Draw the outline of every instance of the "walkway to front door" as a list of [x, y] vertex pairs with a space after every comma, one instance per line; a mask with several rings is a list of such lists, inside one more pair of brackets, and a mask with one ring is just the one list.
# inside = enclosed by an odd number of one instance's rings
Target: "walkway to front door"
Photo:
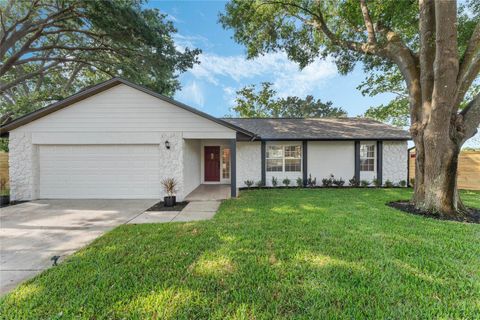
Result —
[[220, 184], [201, 184], [189, 194], [185, 197], [185, 201], [201, 201], [220, 200], [229, 199], [231, 196], [231, 189], [230, 185]]

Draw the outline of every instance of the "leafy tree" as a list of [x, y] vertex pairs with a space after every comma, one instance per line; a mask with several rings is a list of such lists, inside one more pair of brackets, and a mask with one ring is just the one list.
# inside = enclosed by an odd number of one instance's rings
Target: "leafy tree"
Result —
[[[373, 106], [368, 108], [364, 115], [366, 117], [389, 123], [396, 126], [403, 127], [407, 126], [410, 121], [410, 114], [408, 96], [408, 92], [401, 74], [397, 69], [393, 68], [379, 73], [375, 73], [369, 76], [357, 87], [364, 96], [375, 96], [382, 93], [392, 93], [396, 95], [389, 103], [377, 106]], [[464, 99], [460, 105], [459, 109], [463, 109], [474, 96], [480, 92], [480, 85], [474, 82], [467, 92]]]
[[1, 96], [0, 111], [4, 121], [24, 114], [52, 102], [63, 98], [84, 87], [115, 76], [120, 76], [149, 87], [158, 92], [171, 96], [179, 86], [177, 75], [193, 66], [199, 51], [187, 49], [179, 51], [175, 46], [172, 36], [176, 31], [172, 23], [156, 9], [143, 9], [141, 0], [99, 0], [59, 1], [43, 0], [23, 1], [8, 0], [0, 2], [0, 92]]
[[243, 88], [237, 92], [236, 104], [232, 109], [235, 113], [241, 117], [258, 117], [262, 118], [277, 117], [303, 118], [326, 117], [338, 117], [347, 116], [347, 113], [341, 108], [332, 106], [332, 102], [323, 103], [320, 99], [316, 100], [310, 94], [304, 99], [297, 97], [291, 96], [284, 98], [276, 98], [277, 92], [272, 87], [272, 83], [266, 82], [262, 82], [261, 89], [257, 91], [255, 85], [251, 85]]
[[442, 1], [427, 0], [411, 1], [384, 0], [346, 0], [231, 0], [226, 6], [226, 12], [220, 16], [223, 27], [234, 29], [234, 40], [246, 45], [248, 57], [254, 57], [268, 52], [282, 50], [286, 52], [289, 58], [304, 67], [318, 57], [331, 56], [342, 74], [349, 73], [357, 62], [362, 62], [366, 72], [380, 72], [393, 68], [402, 75], [408, 94], [410, 118], [410, 130], [417, 149], [416, 165], [415, 190], [412, 201], [417, 208], [430, 210], [444, 216], [460, 216], [467, 213], [460, 200], [456, 188], [456, 176], [459, 151], [464, 142], [475, 134], [480, 122], [480, 97], [477, 93], [462, 111], [460, 105], [480, 70], [480, 5], [478, 1], [469, 1], [463, 6], [457, 7], [456, 0]]

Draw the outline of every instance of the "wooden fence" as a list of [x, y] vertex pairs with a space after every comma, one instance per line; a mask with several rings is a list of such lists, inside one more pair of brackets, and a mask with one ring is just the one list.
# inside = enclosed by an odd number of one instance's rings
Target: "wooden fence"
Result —
[[[459, 189], [480, 190], [480, 151], [462, 151], [460, 155], [459, 160], [457, 181]], [[411, 149], [409, 152], [409, 178], [415, 177], [415, 149]]]
[[8, 185], [9, 178], [9, 174], [8, 157], [8, 153], [2, 152], [0, 150], [0, 179], [2, 178], [6, 179]]

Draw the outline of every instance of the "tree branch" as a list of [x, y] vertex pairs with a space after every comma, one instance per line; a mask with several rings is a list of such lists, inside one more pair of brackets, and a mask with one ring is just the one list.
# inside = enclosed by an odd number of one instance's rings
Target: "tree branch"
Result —
[[480, 94], [477, 94], [472, 101], [470, 101], [464, 109], [460, 112], [459, 117], [459, 121], [464, 125], [460, 126], [463, 127], [462, 134], [463, 135], [460, 146], [467, 140], [472, 137], [476, 134], [480, 125]]
[[371, 20], [368, 8], [366, 2], [366, 0], [360, 0], [360, 5], [365, 25], [367, 30], [368, 36], [368, 43], [370, 44], [374, 44], [377, 42], [374, 27]]
[[436, 36], [434, 68], [434, 83], [432, 97], [432, 104], [429, 124], [426, 130], [433, 135], [445, 133], [445, 131], [453, 132], [450, 122], [445, 123], [445, 119], [449, 119], [453, 116], [456, 117], [456, 110], [454, 105], [455, 95], [457, 88], [456, 81], [458, 74], [457, 28], [456, 1], [435, 1], [435, 34]]
[[420, 46], [420, 79], [422, 99], [422, 112], [420, 122], [421, 120], [423, 126], [428, 120], [431, 111], [432, 98], [434, 82], [434, 70], [435, 48], [435, 5], [433, 0], [420, 0], [419, 4], [420, 20], [419, 18]]
[[18, 51], [7, 59], [0, 68], [0, 76], [5, 74], [15, 63], [19, 58], [27, 52], [28, 52], [29, 47], [40, 35], [43, 30], [44, 29], [39, 29], [35, 34], [26, 41]]
[[476, 26], [469, 41], [465, 52], [462, 58], [457, 79], [458, 88], [456, 93], [455, 104], [458, 106], [464, 100], [465, 95], [472, 83], [478, 75], [480, 71], [480, 21]]
[[47, 70], [57, 66], [62, 62], [58, 61], [38, 69], [35, 71], [28, 73], [9, 82], [5, 84], [0, 84], [0, 93], [1, 95], [4, 91], [16, 86], [21, 83], [27, 80], [39, 75]]

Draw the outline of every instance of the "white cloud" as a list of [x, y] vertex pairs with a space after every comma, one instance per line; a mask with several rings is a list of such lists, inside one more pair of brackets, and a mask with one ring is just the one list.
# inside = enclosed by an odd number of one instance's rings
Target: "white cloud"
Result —
[[244, 57], [240, 55], [230, 56], [222, 56], [214, 54], [202, 54], [200, 57], [200, 64], [196, 65], [190, 72], [195, 78], [205, 80], [214, 85], [222, 86], [222, 80], [226, 79], [230, 79], [240, 84], [240, 82], [257, 83], [258, 77], [273, 82], [275, 88], [281, 97], [290, 95], [303, 96], [310, 94], [316, 89], [322, 86], [325, 80], [329, 79], [337, 74], [335, 66], [331, 61], [318, 59], [302, 70], [283, 53], [271, 53], [259, 57], [253, 60], [248, 60]]
[[183, 35], [177, 33], [173, 35], [174, 42], [177, 48], [181, 50], [182, 51], [187, 47], [191, 49], [202, 47], [200, 48], [210, 48], [213, 46], [212, 45], [208, 39], [208, 38], [198, 35], [192, 36]]
[[177, 99], [183, 102], [187, 103], [191, 103], [198, 107], [204, 107], [205, 99], [203, 91], [201, 87], [197, 82], [198, 81], [193, 81], [182, 87], [184, 88], [179, 92], [178, 93]]

